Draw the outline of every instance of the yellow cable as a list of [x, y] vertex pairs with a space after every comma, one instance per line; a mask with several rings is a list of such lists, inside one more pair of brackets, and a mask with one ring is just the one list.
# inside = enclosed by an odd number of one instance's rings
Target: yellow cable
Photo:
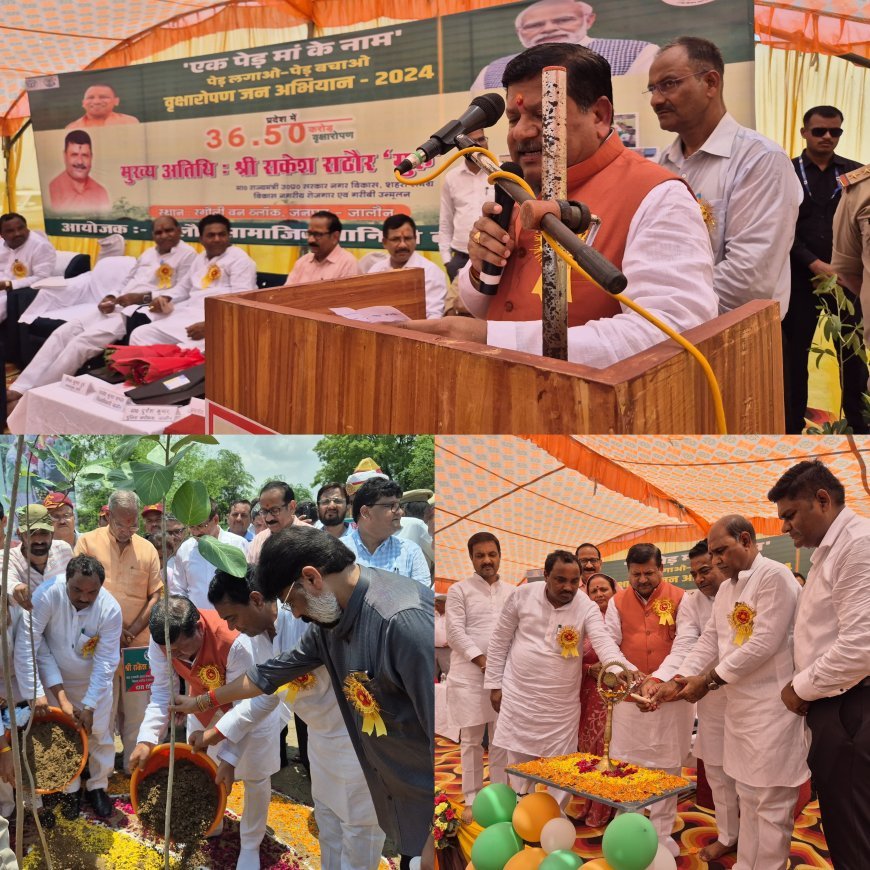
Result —
[[[563, 249], [561, 245], [546, 232], [542, 231], [543, 236], [553, 248], [556, 253], [573, 269], [604, 292], [645, 319], [682, 347], [698, 362], [707, 381], [713, 401], [716, 424], [719, 434], [727, 434], [727, 424], [721, 392], [717, 379], [706, 357], [689, 341], [640, 305], [622, 293], [612, 295], [583, 270], [570, 254]], [[403, 183], [411, 185], [423, 184], [436, 178], [458, 159], [470, 153], [479, 152], [488, 156], [494, 163], [498, 163], [498, 158], [485, 148], [475, 147], [462, 150], [453, 155], [430, 174], [420, 179], [406, 179], [396, 169], [395, 177]], [[491, 184], [499, 178], [506, 178], [520, 185], [531, 195], [535, 195], [525, 180], [513, 174], [499, 170], [491, 174], [487, 179]]]

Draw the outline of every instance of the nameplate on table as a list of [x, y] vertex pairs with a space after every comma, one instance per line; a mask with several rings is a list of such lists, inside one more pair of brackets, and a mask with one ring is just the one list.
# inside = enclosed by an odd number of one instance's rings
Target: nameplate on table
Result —
[[177, 416], [178, 410], [177, 406], [139, 405], [132, 403], [124, 409], [122, 415], [122, 420], [132, 422], [174, 422]]
[[121, 410], [127, 405], [129, 401], [126, 396], [104, 387], [98, 387], [94, 398], [98, 403], [114, 410]]
[[64, 374], [61, 380], [61, 384], [63, 387], [81, 395], [87, 395], [90, 391], [90, 385], [88, 381], [77, 378], [68, 374]]

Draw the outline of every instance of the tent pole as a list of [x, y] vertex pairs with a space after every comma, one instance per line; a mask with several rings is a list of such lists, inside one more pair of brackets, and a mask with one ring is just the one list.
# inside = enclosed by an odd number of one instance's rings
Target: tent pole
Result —
[[10, 163], [12, 150], [18, 141], [31, 124], [31, 119], [28, 118], [19, 130], [12, 136], [4, 136], [2, 139], [2, 148], [4, 164], [4, 180], [5, 184], [4, 191], [5, 206], [4, 211], [12, 212], [16, 211], [17, 197], [17, 192], [14, 186], [15, 180], [14, 178], [10, 184]]

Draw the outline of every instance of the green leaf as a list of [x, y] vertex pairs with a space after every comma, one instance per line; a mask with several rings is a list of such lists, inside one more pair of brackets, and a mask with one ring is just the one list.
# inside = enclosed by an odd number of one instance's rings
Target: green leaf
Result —
[[126, 461], [132, 455], [143, 436], [124, 436], [121, 441], [112, 453], [112, 460], [116, 465], [120, 465]]
[[217, 438], [211, 435], [186, 435], [170, 447], [171, 452], [176, 453], [183, 447], [189, 444], [198, 443], [215, 445], [220, 443]]
[[247, 562], [245, 554], [241, 549], [230, 544], [222, 543], [210, 535], [203, 535], [198, 540], [199, 551], [203, 558], [217, 568], [235, 577], [244, 578], [247, 570]]
[[107, 476], [111, 470], [110, 467], [101, 463], [89, 463], [80, 469], [77, 476], [83, 480], [96, 479], [100, 479]]
[[171, 489], [175, 469], [149, 462], [133, 462], [130, 466], [132, 474], [133, 488], [141, 500], [146, 504], [159, 503]]
[[194, 446], [193, 444], [189, 444], [185, 447], [184, 447], [169, 460], [169, 465], [172, 467], [176, 467], [181, 461], [184, 457]]
[[198, 480], [188, 480], [183, 482], [174, 495], [171, 504], [171, 511], [179, 521], [189, 526], [203, 523], [209, 518], [210, 504], [209, 494], [205, 484]]

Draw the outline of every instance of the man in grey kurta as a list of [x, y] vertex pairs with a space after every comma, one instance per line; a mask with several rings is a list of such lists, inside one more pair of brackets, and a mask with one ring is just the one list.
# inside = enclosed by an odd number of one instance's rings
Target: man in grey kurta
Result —
[[[247, 675], [215, 691], [218, 703], [275, 691], [281, 686], [325, 664], [347, 728], [367, 781], [381, 827], [397, 845], [405, 868], [410, 858], [421, 854], [432, 820], [434, 707], [434, 601], [432, 591], [411, 579], [389, 572], [357, 566], [350, 550], [327, 532], [289, 526], [267, 539], [259, 559], [257, 579], [265, 595], [292, 607], [294, 614], [313, 623], [296, 647], [249, 671]], [[373, 699], [378, 709], [369, 718], [361, 711], [359, 697]]]

